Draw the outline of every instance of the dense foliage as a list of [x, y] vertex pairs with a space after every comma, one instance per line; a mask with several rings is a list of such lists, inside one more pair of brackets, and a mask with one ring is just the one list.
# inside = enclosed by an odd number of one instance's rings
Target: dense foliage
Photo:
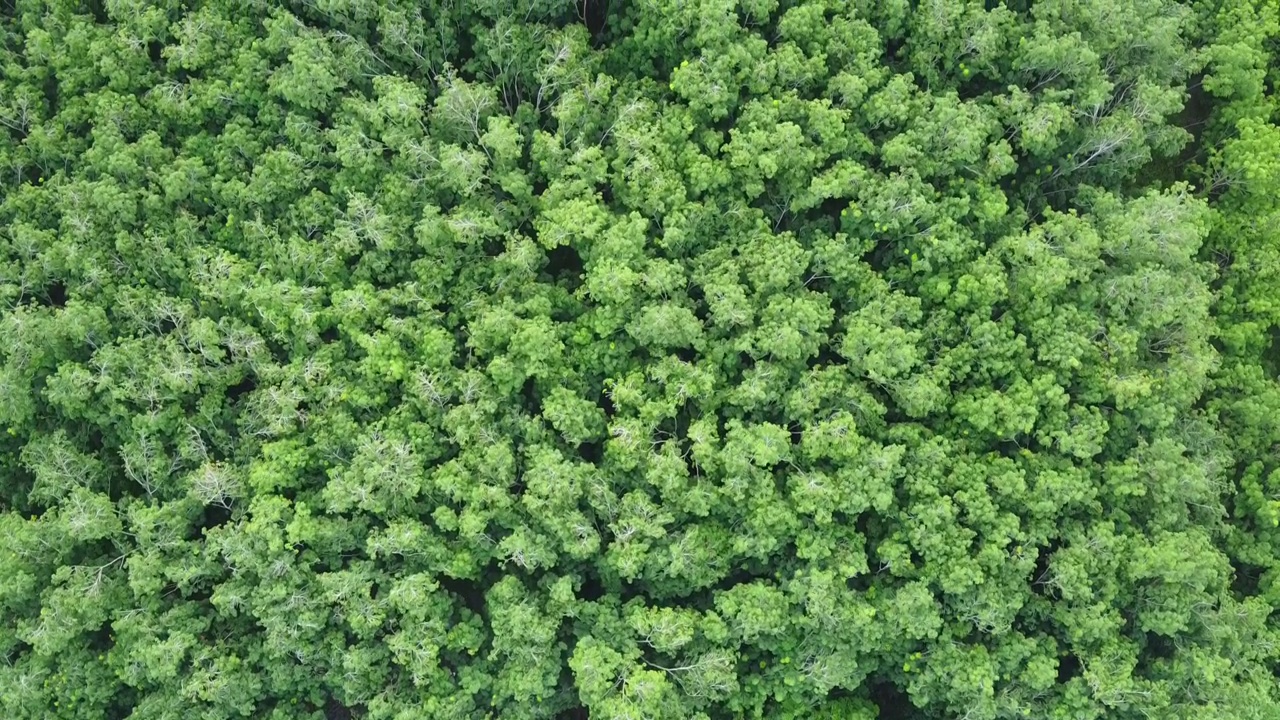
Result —
[[211, 0], [0, 0], [0, 708], [8, 719], [837, 718], [1263, 719], [1280, 716], [1280, 355], [1280, 139], [1274, 95], [1280, 27], [1275, 0], [515, 0]]

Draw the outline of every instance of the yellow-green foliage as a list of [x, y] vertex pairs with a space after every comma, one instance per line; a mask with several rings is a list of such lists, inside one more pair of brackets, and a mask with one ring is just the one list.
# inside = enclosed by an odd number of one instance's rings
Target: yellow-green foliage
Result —
[[642, 718], [1196, 720], [1280, 717], [1280, 559], [1280, 138], [1275, 103], [1280, 25], [1275, 0], [849, 0], [325, 0], [321, 2], [0, 0], [0, 712], [12, 720]]

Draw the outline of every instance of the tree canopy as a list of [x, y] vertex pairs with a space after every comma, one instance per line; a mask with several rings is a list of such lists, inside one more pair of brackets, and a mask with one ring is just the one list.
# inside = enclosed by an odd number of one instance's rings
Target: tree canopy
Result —
[[702, 719], [1264, 720], [1280, 714], [1280, 256], [1280, 11], [1273, 0], [283, 0], [0, 0], [0, 698], [5, 717], [78, 720]]

